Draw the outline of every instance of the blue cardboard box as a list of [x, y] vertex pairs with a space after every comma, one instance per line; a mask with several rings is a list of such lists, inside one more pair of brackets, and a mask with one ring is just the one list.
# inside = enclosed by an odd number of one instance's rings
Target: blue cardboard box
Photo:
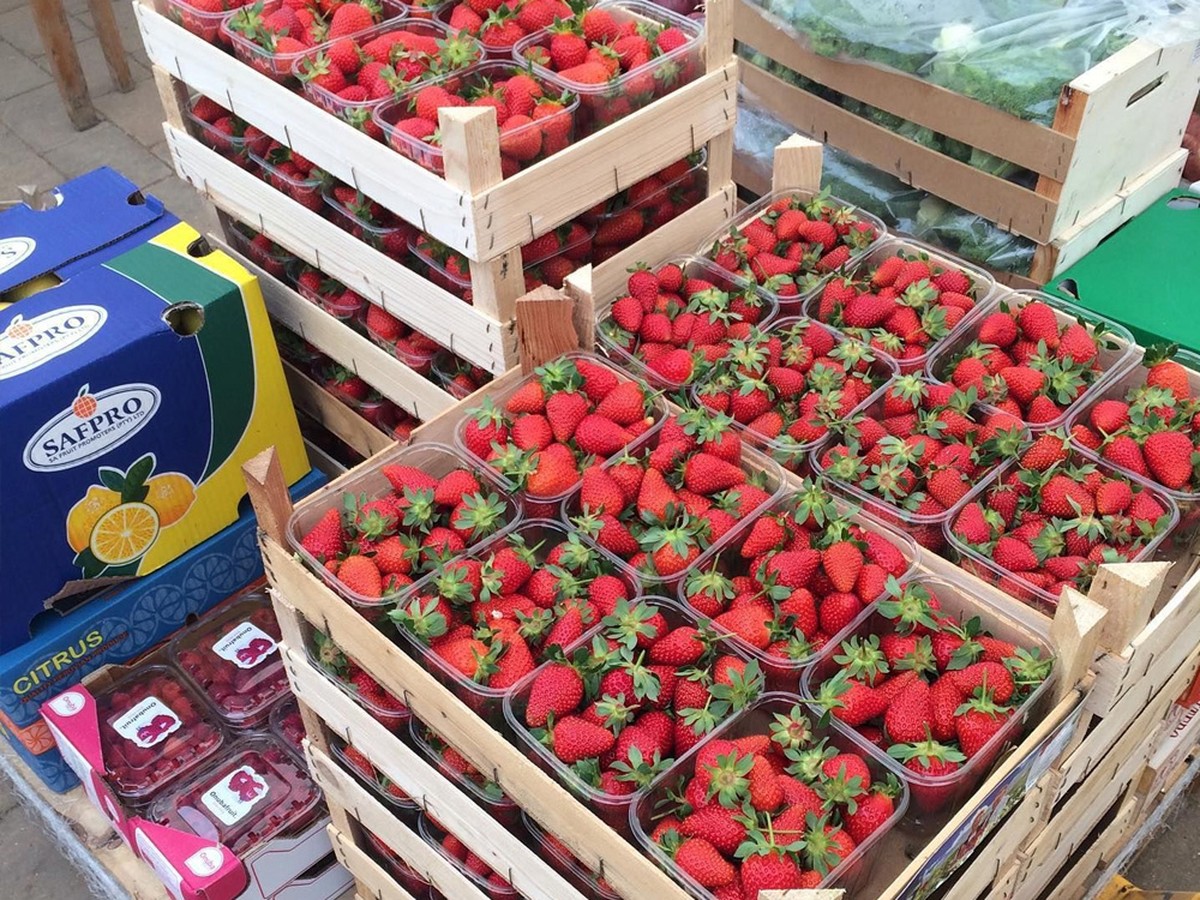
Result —
[[46, 286], [125, 251], [179, 222], [154, 196], [141, 194], [137, 186], [111, 168], [102, 167], [66, 182], [46, 194], [54, 205], [36, 209], [22, 202], [0, 213], [0, 296], [16, 287], [53, 273], [41, 286]]
[[[25, 761], [52, 790], [63, 792], [77, 785], [77, 779], [61, 757], [39, 713], [39, 705], [105, 665], [125, 663], [151, 649], [196, 616], [201, 614], [260, 578], [264, 572], [256, 541], [256, 523], [252, 512], [245, 511], [236, 522], [152, 574], [91, 599], [65, 615], [49, 609], [33, 622], [33, 637], [27, 643], [0, 656], [0, 729]], [[315, 491], [326, 479], [315, 470], [291, 487], [294, 500]]]

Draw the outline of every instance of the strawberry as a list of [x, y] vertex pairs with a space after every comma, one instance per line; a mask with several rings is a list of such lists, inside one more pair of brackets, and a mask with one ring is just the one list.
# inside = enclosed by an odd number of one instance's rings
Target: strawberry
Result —
[[1146, 464], [1153, 478], [1160, 484], [1174, 490], [1180, 490], [1187, 486], [1193, 477], [1194, 467], [1193, 458], [1196, 452], [1191, 439], [1186, 435], [1176, 431], [1159, 431], [1147, 436], [1142, 447]]
[[733, 866], [721, 856], [720, 852], [709, 842], [701, 838], [687, 838], [676, 849], [674, 857], [675, 864], [698, 884], [706, 888], [717, 888], [730, 883], [734, 880], [736, 873]]
[[309, 532], [301, 539], [301, 546], [320, 562], [338, 558], [345, 550], [341, 516], [337, 509], [328, 509]]
[[908, 770], [922, 777], [922, 781], [910, 784], [910, 793], [917, 811], [927, 814], [940, 811], [958, 794], [958, 786], [953, 783], [933, 784], [927, 782], [931, 779], [943, 779], [955, 773], [966, 760], [966, 755], [954, 748], [929, 738], [913, 744], [895, 744], [888, 749], [889, 755], [901, 762]]
[[987, 743], [1004, 727], [1011, 712], [1010, 708], [997, 704], [987, 689], [981, 689], [975, 696], [967, 700], [957, 711], [956, 736], [964, 754], [969, 759], [979, 754]]
[[346, 557], [338, 570], [337, 577], [347, 590], [357, 595], [368, 598], [377, 598], [381, 596], [382, 590], [382, 580], [379, 570], [374, 561], [364, 556], [354, 556]]

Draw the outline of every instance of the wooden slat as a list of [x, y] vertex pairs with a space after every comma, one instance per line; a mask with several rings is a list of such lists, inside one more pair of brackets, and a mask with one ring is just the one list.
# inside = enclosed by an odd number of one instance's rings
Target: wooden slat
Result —
[[[532, 850], [515, 838], [505, 826], [480, 811], [473, 801], [455, 788], [415, 751], [396, 738], [308, 662], [304, 650], [284, 647], [282, 651], [289, 678], [298, 697], [319, 715], [330, 730], [362, 751], [373, 764], [486, 862], [500, 873], [511, 873], [511, 885], [531, 900], [580, 900], [584, 899]], [[353, 792], [345, 782], [351, 780], [330, 758], [310, 745], [308, 754], [315, 776], [325, 789], [328, 784], [333, 790], [335, 804], [339, 795], [351, 802], [340, 804], [387, 842], [389, 833], [401, 839], [400, 831], [377, 831], [392, 814], [360, 788]], [[446, 877], [430, 865], [431, 859], [413, 855], [441, 887], [452, 888], [462, 878]], [[412, 852], [411, 846], [392, 846], [402, 856]], [[342, 647], [361, 663], [363, 656]], [[285, 590], [281, 592], [285, 604], [291, 599]], [[428, 722], [429, 726], [437, 731], [437, 722]]]
[[360, 888], [356, 900], [414, 900], [413, 896], [399, 886], [389, 874], [363, 851], [358, 848], [346, 834], [331, 824], [327, 829], [330, 837], [331, 844], [339, 862], [355, 876]]
[[[270, 317], [359, 375], [386, 397], [415, 417], [424, 421], [444, 412], [457, 402], [453, 397], [370, 340], [329, 315], [232, 248], [222, 245], [222, 249], [248, 268], [258, 279]], [[372, 455], [383, 447], [377, 447], [364, 455]]]
[[[595, 815], [471, 711], [427, 671], [337, 597], [284, 548], [268, 538], [261, 543], [269, 576], [278, 594], [337, 643], [346, 653], [368, 668], [385, 689], [403, 699], [417, 716], [456, 748], [480, 770], [494, 774], [492, 778], [538, 822], [563, 840], [581, 861], [594, 871], [603, 871], [608, 882], [625, 897], [681, 898], [684, 894], [650, 860], [597, 819]], [[359, 711], [365, 727], [375, 723]]]
[[1075, 141], [1036, 123], [1025, 121], [965, 96], [899, 71], [880, 72], [875, 66], [823, 57], [806, 49], [784, 23], [749, 0], [737, 0], [734, 13], [736, 39], [793, 70], [839, 92], [1012, 161], [1023, 167], [1058, 178], [1065, 177]]
[[228, 215], [267, 235], [295, 255], [317, 267], [459, 355], [494, 372], [502, 372], [517, 361], [515, 338], [511, 325], [499, 323], [349, 234], [327, 219], [303, 207], [262, 180], [220, 156], [186, 134], [169, 127], [165, 129], [176, 170]]

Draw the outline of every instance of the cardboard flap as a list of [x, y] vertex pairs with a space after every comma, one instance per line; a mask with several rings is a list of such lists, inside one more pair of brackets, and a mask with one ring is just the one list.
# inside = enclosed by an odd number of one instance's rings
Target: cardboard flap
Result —
[[173, 897], [183, 900], [234, 900], [248, 885], [247, 871], [234, 854], [221, 844], [137, 817], [130, 817], [129, 827], [134, 849], [155, 871]]
[[151, 196], [141, 196], [138, 186], [110, 168], [102, 167], [62, 184], [42, 197], [59, 201], [53, 205], [48, 202], [35, 203], [36, 208], [21, 202], [0, 215], [0, 292], [61, 268], [108, 245], [121, 240], [161, 219], [165, 212], [162, 202]]

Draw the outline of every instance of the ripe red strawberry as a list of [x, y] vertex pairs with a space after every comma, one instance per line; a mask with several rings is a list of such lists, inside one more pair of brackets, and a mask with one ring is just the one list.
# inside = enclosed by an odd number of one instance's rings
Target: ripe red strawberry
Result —
[[931, 717], [931, 701], [929, 684], [919, 679], [910, 684], [893, 699], [885, 713], [884, 723], [887, 735], [895, 743], [914, 743], [923, 739]]
[[988, 741], [1004, 727], [1011, 713], [1011, 709], [995, 702], [988, 691], [984, 690], [978, 695], [967, 700], [960, 708], [956, 726], [956, 733], [959, 745], [968, 759], [978, 755]]
[[352, 555], [345, 559], [338, 570], [337, 579], [349, 590], [366, 598], [376, 598], [381, 596], [382, 590], [382, 579], [378, 568], [373, 560], [361, 555]]
[[1147, 466], [1156, 481], [1166, 487], [1175, 490], [1183, 489], [1191, 481], [1195, 467], [1193, 461], [1195, 449], [1190, 438], [1185, 434], [1175, 431], [1161, 431], [1148, 435], [1142, 447]]
[[309, 532], [301, 540], [301, 546], [319, 561], [335, 559], [343, 553], [345, 549], [340, 511], [335, 508], [327, 510]]
[[[825, 549], [821, 558], [823, 569], [837, 591], [848, 592], [853, 590], [863, 563], [862, 553], [856, 545], [848, 541], [840, 541]], [[831, 629], [828, 633], [834, 633]]]
[[606, 729], [577, 717], [567, 715], [555, 722], [552, 736], [554, 753], [559, 759], [569, 765], [584, 759], [601, 756], [615, 745], [616, 739], [612, 733]]
[[856, 843], [861, 843], [888, 823], [895, 811], [894, 799], [889, 787], [878, 785], [867, 797], [858, 799], [854, 810], [848, 812], [845, 818], [845, 828]]
[[688, 838], [679, 845], [675, 853], [674, 861], [682, 870], [704, 888], [717, 888], [732, 883], [736, 875], [735, 869], [710, 842], [701, 838]]
[[[889, 755], [898, 760], [909, 770], [927, 779], [940, 778], [951, 775], [960, 768], [960, 764], [966, 760], [965, 755], [953, 747], [930, 739], [926, 739], [917, 743], [892, 745], [888, 750]], [[923, 783], [911, 784], [911, 796], [917, 810], [922, 813], [936, 812], [946, 806], [958, 792], [957, 785], [950, 783], [943, 785]]]

